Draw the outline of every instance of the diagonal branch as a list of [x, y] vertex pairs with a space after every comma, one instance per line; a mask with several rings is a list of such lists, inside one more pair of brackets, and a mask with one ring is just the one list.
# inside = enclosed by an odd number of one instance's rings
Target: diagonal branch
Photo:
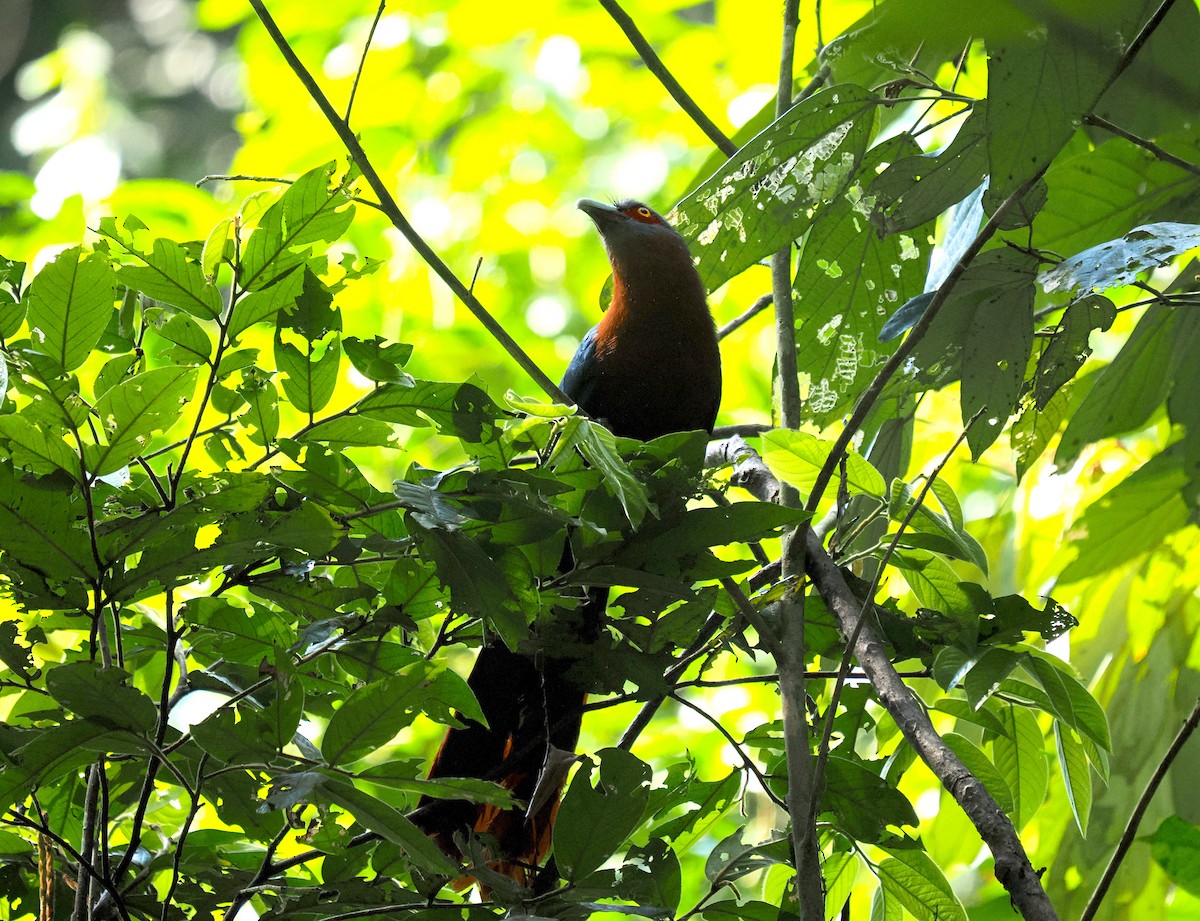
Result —
[[660, 82], [680, 107], [706, 135], [720, 151], [728, 157], [732, 157], [738, 150], [738, 145], [722, 132], [694, 101], [670, 72], [630, 17], [616, 0], [599, 0], [601, 5], [621, 29], [650, 71]]
[[[857, 597], [811, 527], [805, 533], [806, 571], [836, 619], [843, 636], [848, 637], [859, 631], [852, 651], [880, 700], [909, 743], [964, 810], [993, 855], [996, 875], [1027, 921], [1059, 921], [1012, 824], [982, 784], [938, 735], [919, 699], [910, 692], [888, 657], [887, 650], [870, 617], [859, 617], [865, 603]], [[719, 452], [737, 458], [732, 484], [747, 489], [763, 501], [778, 501], [779, 483], [759, 455], [739, 439], [732, 439], [729, 449]]]
[[476, 318], [545, 393], [558, 403], [571, 406], [572, 402], [538, 366], [419, 234], [404, 215], [385, 183], [374, 167], [357, 137], [346, 122], [337, 112], [311, 74], [299, 59], [265, 6], [263, 0], [248, 0], [284, 58], [349, 152], [378, 199], [381, 210], [386, 214], [393, 225]]

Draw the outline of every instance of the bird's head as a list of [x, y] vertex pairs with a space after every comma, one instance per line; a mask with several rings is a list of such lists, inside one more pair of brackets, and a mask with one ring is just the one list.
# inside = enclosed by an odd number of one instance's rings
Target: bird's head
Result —
[[602, 238], [616, 275], [629, 280], [630, 275], [639, 275], [648, 270], [654, 275], [667, 271], [694, 272], [691, 255], [683, 238], [664, 218], [644, 203], [634, 200], [622, 200], [610, 205], [589, 199], [580, 199], [576, 206], [591, 218]]

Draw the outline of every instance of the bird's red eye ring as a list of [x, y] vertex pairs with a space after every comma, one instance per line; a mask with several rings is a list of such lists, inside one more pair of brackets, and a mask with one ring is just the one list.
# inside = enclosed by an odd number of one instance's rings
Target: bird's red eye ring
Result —
[[644, 205], [636, 205], [624, 209], [624, 213], [629, 217], [642, 223], [653, 224], [659, 223], [659, 220], [652, 210]]

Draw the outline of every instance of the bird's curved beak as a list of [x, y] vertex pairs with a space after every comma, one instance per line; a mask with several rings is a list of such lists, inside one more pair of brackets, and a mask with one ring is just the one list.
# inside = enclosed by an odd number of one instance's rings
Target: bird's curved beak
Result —
[[621, 217], [621, 213], [613, 206], [591, 199], [584, 198], [577, 200], [576, 207], [589, 216], [598, 227], [602, 227], [613, 222], [617, 218]]

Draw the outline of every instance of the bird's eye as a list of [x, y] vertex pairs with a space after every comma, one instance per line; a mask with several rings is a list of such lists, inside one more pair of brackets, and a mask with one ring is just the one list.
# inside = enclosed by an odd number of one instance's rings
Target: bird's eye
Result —
[[640, 206], [637, 210], [638, 215], [643, 218], [647, 218], [651, 217], [651, 210], [644, 206]]

